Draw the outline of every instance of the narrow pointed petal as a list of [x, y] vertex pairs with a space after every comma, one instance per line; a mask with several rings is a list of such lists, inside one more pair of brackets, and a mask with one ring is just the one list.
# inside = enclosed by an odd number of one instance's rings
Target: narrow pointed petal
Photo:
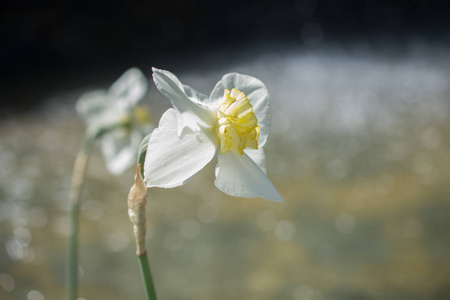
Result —
[[[244, 151], [258, 166], [267, 176], [266, 159], [265, 154], [263, 149], [262, 148], [258, 149], [252, 149], [248, 148], [244, 150]], [[215, 168], [215, 175], [217, 178], [219, 171], [219, 165], [217, 164]]]
[[124, 73], [110, 88], [108, 92], [111, 97], [120, 101], [124, 101], [124, 104], [130, 107], [135, 105], [143, 98], [147, 91], [148, 84], [148, 80], [140, 70], [136, 68], [131, 68]]
[[207, 106], [196, 100], [187, 96], [182, 84], [175, 75], [167, 71], [154, 68], [152, 68], [153, 72], [153, 79], [159, 91], [170, 100], [178, 115], [178, 120], [179, 122], [177, 132], [180, 137], [185, 128], [189, 128], [193, 131], [198, 131], [201, 127], [208, 128], [212, 127], [215, 119], [215, 115]]
[[183, 86], [185, 93], [192, 101], [197, 102], [207, 102], [209, 97], [206, 95], [202, 93], [187, 85], [183, 84]]
[[251, 198], [256, 197], [261, 197], [271, 201], [279, 202], [283, 202], [283, 199], [275, 187], [263, 172], [251, 158], [246, 154], [240, 155], [230, 151], [226, 153], [218, 155], [218, 164], [219, 168], [215, 182], [216, 187], [225, 193], [232, 196]]
[[177, 114], [175, 110], [170, 109], [165, 112], [161, 118], [158, 128], [154, 130], [149, 142], [146, 156], [144, 170], [145, 180], [148, 187], [154, 187], [171, 188], [185, 184], [188, 180], [210, 162], [214, 156], [216, 151], [216, 147], [208, 134], [200, 131], [196, 132], [188, 131], [180, 138], [177, 133]]
[[82, 95], [76, 103], [76, 109], [78, 114], [84, 119], [87, 129], [91, 131], [96, 131], [102, 128], [108, 127], [118, 123], [127, 118], [127, 111], [117, 105], [117, 102], [113, 101], [108, 101], [110, 100], [105, 90], [95, 90], [97, 91], [88, 92]]
[[266, 159], [264, 151], [262, 148], [256, 149], [255, 149], [248, 148], [243, 151], [260, 167], [260, 168], [264, 173], [265, 174], [267, 173], [266, 164]]
[[108, 103], [106, 94], [104, 90], [97, 90], [89, 92], [84, 94], [80, 97], [76, 103], [76, 110], [78, 114], [84, 119], [87, 124], [91, 124], [100, 115], [107, 109], [110, 103]]
[[267, 140], [272, 122], [272, 109], [269, 94], [266, 87], [262, 81], [254, 77], [237, 73], [231, 73], [223, 76], [221, 80], [216, 85], [210, 95], [210, 101], [208, 105], [216, 107], [222, 102], [225, 89], [232, 90], [233, 88], [237, 89], [245, 94], [253, 107], [253, 111], [255, 114], [261, 130], [259, 136], [258, 147], [263, 147]]
[[104, 90], [95, 90], [83, 94], [78, 100], [76, 104], [76, 112], [83, 116], [86, 114], [91, 114], [96, 111], [103, 110], [108, 104], [106, 100], [106, 94]]

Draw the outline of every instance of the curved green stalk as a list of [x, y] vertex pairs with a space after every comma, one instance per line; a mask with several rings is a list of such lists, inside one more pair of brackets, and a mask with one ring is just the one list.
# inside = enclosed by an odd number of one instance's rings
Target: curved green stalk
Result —
[[76, 300], [77, 296], [78, 278], [78, 228], [81, 190], [84, 182], [86, 170], [96, 139], [102, 135], [117, 128], [128, 126], [128, 122], [126, 121], [121, 123], [113, 124], [108, 127], [98, 128], [94, 130], [88, 130], [84, 138], [81, 148], [78, 153], [75, 161], [70, 194], [69, 199], [71, 207], [71, 220], [70, 237], [69, 254], [68, 277], [68, 300]]
[[77, 296], [78, 276], [78, 226], [81, 190], [84, 181], [87, 165], [96, 139], [98, 135], [96, 134], [91, 134], [88, 132], [85, 137], [82, 146], [77, 155], [74, 166], [71, 188], [69, 199], [71, 206], [71, 221], [70, 236], [69, 255], [68, 278], [68, 300], [76, 300]]
[[150, 300], [157, 300], [155, 289], [153, 281], [147, 256], [147, 253], [145, 253], [141, 255], [137, 255], [138, 257], [139, 262], [142, 276], [144, 281], [144, 285], [146, 290], [147, 299]]

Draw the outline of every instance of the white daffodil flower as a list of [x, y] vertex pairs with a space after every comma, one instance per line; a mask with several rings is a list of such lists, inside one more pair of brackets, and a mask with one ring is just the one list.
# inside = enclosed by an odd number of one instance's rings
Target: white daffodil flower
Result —
[[265, 174], [265, 156], [262, 148], [266, 142], [271, 124], [271, 104], [267, 89], [261, 81], [253, 77], [236, 73], [227, 74], [217, 83], [209, 97], [181, 83], [175, 75], [167, 71], [153, 68], [153, 79], [159, 91], [171, 101], [173, 108], [166, 111], [161, 118], [158, 128], [154, 130], [149, 142], [144, 167], [145, 180], [148, 187], [157, 187], [170, 188], [183, 185], [212, 160], [217, 156], [216, 178], [215, 183], [217, 188], [229, 195], [249, 198], [260, 197], [273, 201], [282, 202], [283, 198]]
[[138, 102], [143, 98], [147, 91], [148, 83], [147, 79], [138, 68], [131, 68], [124, 73], [108, 90], [98, 90], [86, 93], [80, 97], [76, 104], [77, 113], [84, 119], [89, 133], [97, 135], [101, 135], [101, 150], [105, 160], [107, 169], [113, 174], [118, 175], [122, 173], [133, 164], [135, 163], [136, 155], [141, 141], [144, 136], [151, 128], [149, 114], [146, 109], [137, 106]]

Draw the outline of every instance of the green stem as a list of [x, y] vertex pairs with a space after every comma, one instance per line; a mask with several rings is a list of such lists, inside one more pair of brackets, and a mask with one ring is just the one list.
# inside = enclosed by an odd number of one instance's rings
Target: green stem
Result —
[[141, 273], [143, 278], [146, 291], [147, 299], [150, 300], [157, 300], [155, 289], [152, 277], [148, 260], [147, 255], [146, 253], [145, 253], [141, 255], [137, 254], [141, 270]]
[[86, 170], [91, 152], [98, 134], [91, 134], [88, 132], [85, 137], [82, 146], [77, 155], [74, 167], [71, 189], [69, 199], [71, 206], [71, 225], [70, 236], [69, 255], [68, 278], [68, 300], [76, 300], [77, 296], [78, 276], [78, 230], [81, 189], [84, 181]]
[[75, 202], [77, 203], [72, 203], [71, 210], [71, 230], [69, 252], [69, 256], [68, 279], [68, 299], [73, 300], [77, 299], [78, 273], [78, 226], [79, 206], [79, 202]]

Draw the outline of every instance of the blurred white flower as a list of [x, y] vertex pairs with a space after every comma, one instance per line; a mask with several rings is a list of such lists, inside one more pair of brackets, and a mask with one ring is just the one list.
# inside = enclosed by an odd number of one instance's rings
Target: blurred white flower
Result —
[[150, 114], [146, 109], [137, 105], [147, 92], [148, 83], [146, 78], [138, 68], [131, 68], [124, 73], [108, 90], [96, 90], [82, 95], [76, 104], [76, 109], [78, 113], [84, 120], [86, 124], [88, 133], [95, 135], [99, 135], [101, 139], [101, 150], [106, 162], [107, 169], [113, 174], [118, 175], [123, 172], [135, 162], [140, 143], [146, 132], [151, 131]]
[[260, 197], [273, 201], [283, 202], [282, 197], [265, 174], [265, 156], [262, 148], [266, 142], [271, 124], [271, 104], [267, 89], [261, 81], [253, 77], [236, 73], [227, 74], [217, 83], [209, 97], [181, 83], [175, 75], [170, 72], [153, 68], [153, 79], [157, 87], [171, 102], [174, 109], [167, 110], [161, 118], [158, 128], [154, 130], [149, 142], [144, 167], [145, 180], [148, 187], [157, 187], [170, 188], [183, 185], [217, 155], [216, 177], [215, 184], [220, 190], [232, 196], [247, 197]]

